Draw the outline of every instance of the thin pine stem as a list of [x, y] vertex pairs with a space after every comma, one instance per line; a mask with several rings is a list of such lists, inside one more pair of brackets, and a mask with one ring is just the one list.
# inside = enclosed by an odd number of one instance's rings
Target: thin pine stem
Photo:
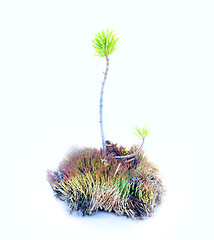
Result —
[[102, 144], [103, 148], [104, 158], [106, 157], [106, 146], [104, 133], [103, 126], [103, 100], [104, 88], [107, 77], [108, 72], [109, 68], [109, 59], [106, 54], [106, 70], [104, 74], [104, 78], [102, 84], [100, 98], [100, 124], [101, 132]]

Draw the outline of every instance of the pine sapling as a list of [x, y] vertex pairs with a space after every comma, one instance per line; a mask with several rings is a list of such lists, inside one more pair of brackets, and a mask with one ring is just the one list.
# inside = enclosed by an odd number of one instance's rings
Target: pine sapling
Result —
[[104, 133], [103, 126], [103, 100], [104, 88], [108, 73], [109, 69], [109, 55], [113, 53], [116, 49], [117, 42], [119, 38], [116, 38], [116, 34], [113, 34], [113, 31], [110, 31], [108, 28], [107, 31], [103, 31], [96, 34], [94, 40], [92, 40], [93, 44], [92, 46], [95, 48], [95, 55], [106, 59], [106, 69], [104, 73], [104, 78], [102, 82], [100, 97], [100, 111], [99, 109], [100, 117], [100, 123], [102, 142], [104, 156], [104, 160], [106, 156], [106, 146]]

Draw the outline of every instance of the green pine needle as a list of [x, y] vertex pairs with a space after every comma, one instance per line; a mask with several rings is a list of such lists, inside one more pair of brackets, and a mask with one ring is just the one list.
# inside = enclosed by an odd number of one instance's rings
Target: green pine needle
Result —
[[143, 127], [142, 129], [136, 126], [135, 128], [134, 126], [135, 131], [135, 135], [142, 139], [142, 138], [147, 136], [149, 133], [149, 129], [147, 127]]
[[119, 38], [116, 38], [116, 34], [113, 34], [113, 31], [110, 31], [108, 28], [107, 31], [103, 31], [96, 34], [94, 40], [92, 40], [92, 45], [95, 49], [95, 55], [98, 56], [103, 57], [107, 57], [111, 54], [116, 50], [116, 45]]

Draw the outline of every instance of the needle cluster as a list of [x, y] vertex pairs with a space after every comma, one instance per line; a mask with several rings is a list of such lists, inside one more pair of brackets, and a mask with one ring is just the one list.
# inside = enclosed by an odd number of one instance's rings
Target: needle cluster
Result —
[[113, 34], [113, 31], [110, 31], [108, 28], [107, 31], [102, 31], [96, 34], [94, 40], [92, 40], [92, 45], [95, 49], [95, 55], [98, 56], [103, 57], [107, 57], [115, 51], [116, 49], [117, 42], [119, 38], [116, 38], [116, 34]]

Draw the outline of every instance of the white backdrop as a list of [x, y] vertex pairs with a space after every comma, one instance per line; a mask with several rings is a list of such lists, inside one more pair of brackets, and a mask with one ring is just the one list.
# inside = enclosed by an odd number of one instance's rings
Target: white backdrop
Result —
[[[213, 30], [214, 16], [214, 2], [206, 0], [155, 1], [124, 0], [94, 1], [58, 1], [54, 0], [18, 1], [2, 0], [0, 5], [0, 92], [1, 116], [0, 120], [1, 166], [1, 231], [2, 239], [101, 239], [171, 239], [175, 240], [196, 239], [213, 239], [212, 223], [213, 203], [213, 137], [214, 133], [213, 94], [214, 34]], [[91, 43], [95, 33], [108, 28], [112, 29], [119, 37], [117, 50], [110, 57], [110, 67], [104, 95], [104, 128], [107, 139], [128, 146], [139, 143], [133, 132], [133, 127], [147, 125], [151, 130], [144, 147], [151, 161], [158, 166], [167, 192], [164, 197], [162, 205], [157, 209], [154, 216], [144, 221], [136, 222], [124, 217], [100, 213], [91, 217], [84, 217], [68, 214], [63, 204], [56, 201], [46, 180], [46, 168], [55, 169], [71, 145], [101, 147], [101, 141], [99, 125], [99, 94], [105, 68], [105, 60], [95, 56]]]

